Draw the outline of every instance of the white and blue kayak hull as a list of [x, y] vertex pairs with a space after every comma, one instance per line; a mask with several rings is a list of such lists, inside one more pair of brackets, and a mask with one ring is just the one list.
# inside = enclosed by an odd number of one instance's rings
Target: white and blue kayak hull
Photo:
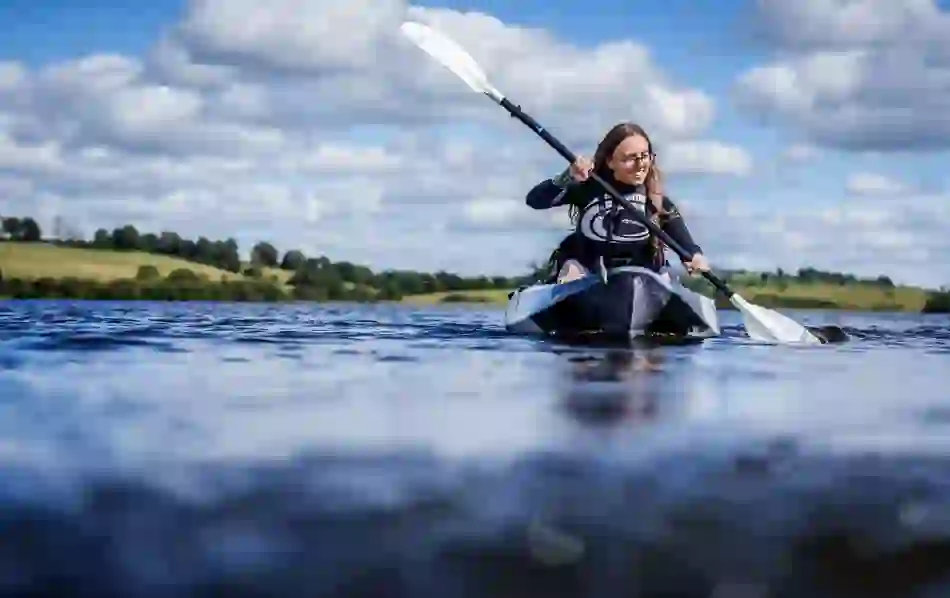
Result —
[[607, 271], [606, 281], [597, 274], [590, 274], [580, 279], [562, 283], [538, 284], [520, 288], [511, 294], [506, 308], [505, 325], [508, 331], [519, 334], [565, 336], [592, 334], [632, 338], [657, 334], [704, 338], [718, 336], [720, 332], [717, 311], [713, 300], [683, 286], [667, 272], [658, 273], [645, 268], [626, 266]]

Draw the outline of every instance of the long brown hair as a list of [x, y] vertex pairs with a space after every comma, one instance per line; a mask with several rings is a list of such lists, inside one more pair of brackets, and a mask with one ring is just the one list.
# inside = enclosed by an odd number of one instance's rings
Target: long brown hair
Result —
[[[648, 172], [644, 182], [646, 193], [654, 208], [654, 212], [650, 217], [654, 224], [659, 225], [659, 218], [668, 213], [663, 206], [664, 190], [663, 186], [662, 173], [656, 162], [656, 157], [651, 139], [642, 126], [632, 122], [622, 122], [613, 126], [605, 135], [596, 148], [593, 160], [593, 171], [602, 176], [607, 175], [612, 179], [609, 167], [607, 163], [620, 143], [632, 136], [642, 136], [647, 142], [651, 160]], [[654, 235], [653, 242], [658, 260], [663, 261], [663, 243]], [[575, 225], [581, 211], [572, 205], [569, 214], [572, 221]]]
[[655, 162], [655, 155], [651, 139], [644, 129], [638, 124], [629, 122], [622, 122], [611, 128], [606, 134], [596, 149], [593, 160], [595, 172], [604, 173], [608, 168], [607, 163], [619, 144], [629, 137], [640, 136], [647, 140], [651, 160], [650, 167], [644, 183], [647, 190], [647, 195], [653, 203], [658, 214], [663, 212], [663, 199], [662, 174]]
[[[652, 158], [644, 184], [646, 188], [648, 198], [650, 199], [657, 214], [665, 214], [667, 210], [663, 209], [663, 199], [664, 193], [662, 177], [662, 172], [656, 162], [652, 141], [642, 126], [631, 122], [621, 122], [612, 127], [605, 135], [595, 150], [593, 161], [593, 171], [602, 176], [607, 175], [613, 178], [608, 172], [610, 170], [607, 163], [619, 144], [629, 137], [634, 136], [641, 136], [647, 140], [649, 152]], [[576, 220], [576, 214], [572, 205], [571, 216], [572, 221]]]

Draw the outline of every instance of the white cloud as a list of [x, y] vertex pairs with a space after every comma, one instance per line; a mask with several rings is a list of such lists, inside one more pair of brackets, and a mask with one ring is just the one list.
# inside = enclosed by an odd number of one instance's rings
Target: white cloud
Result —
[[590, 154], [608, 126], [635, 115], [663, 149], [661, 159], [671, 177], [702, 174], [734, 176], [748, 174], [753, 160], [742, 148], [712, 140], [709, 132], [717, 113], [710, 95], [672, 80], [656, 63], [649, 49], [635, 39], [609, 40], [593, 46], [576, 45], [544, 30], [511, 25], [486, 14], [409, 6], [398, 0], [368, 2], [199, 0], [190, 2], [182, 19], [167, 31], [142, 58], [105, 53], [86, 56], [32, 70], [13, 62], [0, 63], [0, 189], [4, 190], [4, 213], [39, 214], [48, 230], [57, 214], [91, 235], [95, 228], [132, 224], [149, 231], [174, 230], [188, 236], [235, 237], [245, 249], [264, 238], [279, 246], [373, 265], [477, 273], [523, 273], [528, 262], [545, 257], [567, 228], [565, 209], [537, 212], [523, 204], [530, 187], [565, 166], [559, 156], [526, 128], [476, 93], [400, 36], [397, 27], [405, 17], [430, 22], [459, 40], [487, 70], [495, 84], [579, 153]]
[[798, 143], [787, 147], [782, 156], [787, 160], [795, 162], [803, 162], [811, 160], [817, 157], [821, 154], [821, 150], [813, 145], [805, 143]]
[[778, 0], [757, 0], [758, 31], [783, 52], [778, 60], [743, 71], [737, 82], [737, 98], [742, 108], [767, 120], [801, 129], [814, 144], [845, 149], [897, 151], [950, 148], [950, 123], [944, 116], [950, 107], [950, 14], [931, 0], [807, 0], [795, 3]]
[[460, 230], [503, 233], [523, 233], [530, 230], [537, 234], [561, 233], [566, 234], [571, 228], [570, 220], [566, 209], [556, 209], [541, 211], [527, 209], [522, 198], [509, 198], [483, 197], [466, 202], [451, 221], [453, 228]]
[[[807, 201], [774, 202], [770, 213], [755, 213], [747, 227], [736, 226], [725, 252], [749, 263], [751, 246], [762, 245], [761, 264], [775, 263], [792, 270], [805, 263], [818, 267], [872, 275], [886, 273], [896, 280], [937, 286], [950, 282], [950, 269], [942, 258], [950, 247], [943, 232], [950, 224], [950, 197], [945, 190], [925, 191], [940, 175], [910, 153], [950, 150], [950, 123], [943, 117], [950, 107], [950, 13], [932, 0], [803, 0], [799, 2], [756, 0], [754, 18], [758, 35], [776, 52], [773, 57], [738, 74], [734, 97], [742, 113], [786, 132], [799, 143], [786, 148], [782, 157], [791, 162], [812, 161], [805, 176], [784, 179], [796, 193], [807, 195]], [[848, 171], [841, 189], [835, 189], [834, 178], [841, 176]], [[900, 172], [897, 178], [882, 171]]]
[[312, 149], [302, 149], [298, 152], [282, 154], [276, 162], [278, 169], [285, 172], [312, 175], [322, 174], [327, 175], [336, 175], [354, 173], [378, 174], [389, 173], [398, 173], [402, 169], [408, 167], [406, 156], [392, 152], [383, 147], [370, 145], [327, 143]]
[[46, 171], [59, 165], [61, 160], [60, 148], [56, 142], [52, 141], [34, 144], [21, 143], [0, 131], [0, 172], [30, 172], [34, 173]]
[[851, 175], [846, 182], [846, 188], [849, 193], [856, 195], [886, 195], [905, 192], [909, 190], [908, 186], [901, 182], [885, 175], [863, 172]]
[[[648, 49], [632, 40], [609, 41], [592, 48], [579, 47], [555, 38], [547, 31], [510, 25], [483, 13], [408, 6], [397, 0], [343, 4], [321, 0], [303, 3], [287, 0], [262, 4], [248, 0], [206, 0], [192, 3], [183, 21], [160, 41], [150, 63], [159, 75], [175, 84], [217, 88], [229, 105], [243, 101], [227, 88], [240, 85], [243, 93], [253, 93], [252, 110], [270, 122], [305, 119], [322, 127], [343, 127], [364, 122], [450, 122], [456, 119], [474, 119], [507, 129], [506, 113], [489, 107], [437, 63], [425, 57], [397, 32], [399, 23], [407, 18], [431, 23], [458, 40], [485, 67], [494, 82], [529, 111], [553, 123], [571, 141], [588, 138], [591, 130], [602, 130], [635, 112], [650, 130], [663, 137], [687, 137], [705, 132], [715, 117], [714, 101], [702, 91], [674, 85], [653, 63]], [[257, 109], [263, 100], [274, 108], [268, 115]]]
[[752, 157], [741, 147], [714, 141], [685, 141], [673, 143], [663, 152], [662, 161], [664, 172], [675, 174], [713, 173], [723, 175], [745, 176], [750, 173], [753, 165]]
[[912, 32], [919, 43], [927, 43], [936, 39], [950, 27], [947, 17], [932, 0], [905, 0], [898, 2], [887, 0], [802, 0], [798, 2], [786, 2], [782, 0], [756, 0], [761, 22], [761, 30], [784, 47], [805, 49], [814, 48], [836, 49], [911, 42], [907, 35]]
[[8, 92], [17, 88], [22, 85], [23, 81], [26, 76], [26, 72], [22, 65], [15, 62], [6, 61], [0, 63], [0, 92]]
[[714, 265], [774, 271], [778, 266], [789, 272], [807, 266], [871, 277], [886, 274], [896, 282], [923, 285], [935, 288], [950, 282], [950, 271], [943, 257], [950, 249], [950, 241], [945, 235], [932, 233], [950, 228], [950, 193], [928, 195], [911, 191], [900, 195], [868, 195], [845, 198], [828, 197], [823, 206], [787, 204], [777, 211], [774, 203], [737, 200], [722, 205], [700, 202], [691, 205], [690, 222], [702, 222], [704, 230], [700, 242], [709, 239], [703, 246], [713, 246], [709, 254]]
[[522, 209], [518, 204], [508, 199], [501, 199], [483, 198], [470, 201], [465, 204], [464, 210], [466, 217], [475, 223], [500, 224], [507, 224], [513, 218], [517, 218]]
[[376, 54], [384, 40], [391, 41], [393, 25], [397, 25], [405, 13], [405, 6], [397, 0], [356, 0], [344, 3], [321, 0], [286, 0], [264, 3], [247, 0], [198, 0], [192, 2], [178, 31], [187, 46], [198, 56], [205, 57], [209, 63], [227, 62], [249, 63], [267, 70], [312, 71], [370, 69], [378, 59]]
[[0, 176], [0, 194], [6, 197], [17, 196], [27, 196], [33, 193], [35, 189], [30, 180], [14, 176]]

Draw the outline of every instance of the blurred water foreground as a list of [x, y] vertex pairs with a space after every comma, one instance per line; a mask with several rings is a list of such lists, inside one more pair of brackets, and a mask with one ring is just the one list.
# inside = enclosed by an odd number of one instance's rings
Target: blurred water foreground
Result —
[[950, 597], [950, 479], [947, 393], [950, 323], [935, 316], [806, 312], [793, 315], [802, 322], [842, 324], [855, 338], [846, 345], [813, 349], [757, 346], [743, 339], [741, 327], [725, 313], [726, 335], [698, 345], [646, 347], [582, 346], [515, 338], [503, 333], [496, 310], [445, 307], [9, 302], [0, 308], [0, 593], [11, 596], [374, 596], [875, 597]]

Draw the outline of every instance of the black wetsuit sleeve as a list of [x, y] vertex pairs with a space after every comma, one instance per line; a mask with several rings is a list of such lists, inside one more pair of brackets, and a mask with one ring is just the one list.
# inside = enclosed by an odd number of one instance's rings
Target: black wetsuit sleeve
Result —
[[576, 203], [581, 193], [581, 185], [571, 180], [566, 171], [554, 177], [543, 181], [533, 187], [526, 195], [526, 202], [529, 207], [538, 210], [551, 208], [564, 205], [570, 205]]
[[664, 197], [663, 204], [664, 208], [667, 213], [661, 217], [660, 222], [662, 229], [668, 234], [687, 251], [690, 256], [699, 253], [703, 253], [701, 247], [694, 241], [682, 215], [674, 203], [669, 198]]

